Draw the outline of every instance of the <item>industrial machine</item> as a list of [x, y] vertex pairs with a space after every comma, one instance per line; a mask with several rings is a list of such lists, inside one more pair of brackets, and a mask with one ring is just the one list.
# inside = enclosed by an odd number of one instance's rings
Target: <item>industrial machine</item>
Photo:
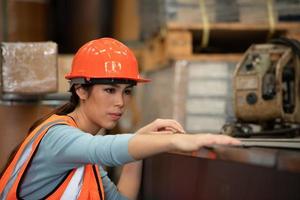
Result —
[[[223, 128], [223, 133], [234, 136], [244, 137], [255, 135], [260, 136], [267, 135], [290, 134], [291, 137], [299, 134], [300, 120], [300, 43], [295, 40], [285, 38], [281, 38], [266, 44], [256, 44], [251, 46], [245, 53], [242, 59], [237, 65], [233, 77], [233, 87], [234, 99], [233, 104], [237, 121], [235, 123], [225, 124]], [[260, 125], [260, 130], [255, 132], [251, 124]]]

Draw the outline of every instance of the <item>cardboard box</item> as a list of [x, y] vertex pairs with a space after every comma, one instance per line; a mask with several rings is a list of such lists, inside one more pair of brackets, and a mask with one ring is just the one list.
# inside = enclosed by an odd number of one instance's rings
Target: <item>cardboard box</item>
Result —
[[1, 43], [1, 89], [2, 93], [18, 94], [23, 95], [23, 94], [28, 95], [44, 94], [48, 93], [57, 92], [57, 44], [53, 42], [36, 42], [32, 43]]

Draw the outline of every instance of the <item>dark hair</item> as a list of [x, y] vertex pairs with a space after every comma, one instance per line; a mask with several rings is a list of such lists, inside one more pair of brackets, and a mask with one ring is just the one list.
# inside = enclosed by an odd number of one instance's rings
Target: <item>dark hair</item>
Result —
[[[79, 98], [76, 92], [75, 85], [72, 85], [72, 86], [69, 91], [71, 94], [69, 101], [65, 104], [57, 108], [51, 112], [42, 117], [33, 123], [31, 127], [30, 127], [28, 131], [28, 135], [38, 126], [54, 114], [61, 115], [65, 115], [70, 113], [78, 106], [79, 102]], [[0, 176], [1, 178], [3, 174], [14, 157], [24, 140], [23, 140], [14, 148], [10, 155], [6, 164], [0, 174]], [[90, 92], [91, 86], [94, 84], [83, 84], [80, 86], [89, 92]]]
[[[29, 128], [28, 133], [28, 134], [33, 131], [33, 130], [47, 119], [54, 114], [59, 115], [66, 115], [72, 112], [77, 106], [79, 102], [79, 98], [77, 94], [76, 93], [75, 85], [72, 85], [72, 86], [69, 91], [71, 94], [69, 101], [65, 104], [57, 108], [51, 112], [42, 117], [33, 123], [31, 127]], [[84, 84], [80, 86], [89, 92], [92, 85], [92, 84]]]

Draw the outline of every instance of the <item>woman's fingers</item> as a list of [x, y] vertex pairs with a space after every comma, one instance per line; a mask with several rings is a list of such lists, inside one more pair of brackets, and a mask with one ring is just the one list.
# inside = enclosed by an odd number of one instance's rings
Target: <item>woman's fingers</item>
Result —
[[228, 136], [212, 134], [186, 134], [182, 135], [180, 134], [176, 134], [178, 135], [174, 135], [173, 145], [174, 144], [176, 148], [176, 150], [187, 151], [189, 151], [188, 152], [197, 150], [205, 146], [220, 145], [240, 145], [241, 143], [240, 141], [234, 138]]
[[171, 131], [173, 133], [184, 133], [182, 130], [176, 129], [172, 127], [164, 127], [162, 128], [161, 128], [157, 130], [158, 132], [163, 131]]
[[176, 120], [168, 119], [156, 119], [156, 120], [149, 124], [143, 127], [137, 131], [137, 133], [142, 134], [146, 134], [154, 131], [158, 132], [165, 131], [171, 131], [171, 133], [185, 133], [185, 131], [181, 125]]
[[239, 145], [242, 143], [237, 139], [229, 136], [223, 135], [219, 135], [217, 136], [222, 136], [218, 139], [222, 141], [218, 141], [218, 144], [233, 145]]
[[166, 130], [164, 131], [155, 131], [151, 132], [151, 134], [155, 134], [166, 135], [175, 134], [171, 131]]
[[205, 134], [204, 137], [199, 139], [201, 142], [200, 142], [203, 146], [208, 145], [240, 145], [241, 143], [240, 141], [236, 139], [229, 136], [223, 135]]
[[174, 133], [185, 133], [185, 131], [181, 125], [175, 120], [169, 119], [158, 119], [156, 120], [155, 120], [153, 124], [155, 129], [158, 131], [165, 130], [173, 130]]

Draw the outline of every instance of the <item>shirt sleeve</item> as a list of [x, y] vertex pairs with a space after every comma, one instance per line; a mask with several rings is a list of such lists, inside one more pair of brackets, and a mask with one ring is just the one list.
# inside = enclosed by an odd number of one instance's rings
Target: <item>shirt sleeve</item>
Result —
[[118, 190], [116, 186], [110, 179], [108, 176], [107, 172], [99, 165], [99, 169], [101, 174], [102, 181], [104, 189], [105, 199], [110, 200], [128, 200], [128, 198], [122, 195]]
[[93, 136], [93, 135], [84, 132], [77, 128], [66, 125], [57, 125], [50, 128], [47, 133], [44, 137], [40, 144], [39, 151], [42, 152], [49, 162], [55, 163], [70, 169], [80, 166], [84, 164], [94, 164], [110, 166], [115, 166], [122, 165], [129, 162], [134, 161], [133, 157], [129, 154], [128, 149], [128, 143], [131, 138], [134, 134], [105, 135], [107, 136], [97, 135]]

